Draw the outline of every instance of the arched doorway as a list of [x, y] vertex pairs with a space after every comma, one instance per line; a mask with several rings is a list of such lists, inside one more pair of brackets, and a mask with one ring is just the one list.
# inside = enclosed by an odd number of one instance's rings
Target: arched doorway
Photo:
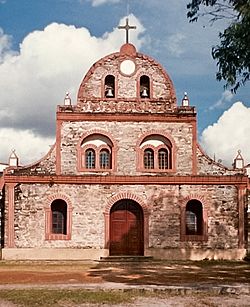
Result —
[[144, 255], [144, 245], [143, 212], [141, 206], [136, 202], [132, 200], [127, 199], [123, 199], [114, 204], [110, 212], [110, 256], [119, 255]]

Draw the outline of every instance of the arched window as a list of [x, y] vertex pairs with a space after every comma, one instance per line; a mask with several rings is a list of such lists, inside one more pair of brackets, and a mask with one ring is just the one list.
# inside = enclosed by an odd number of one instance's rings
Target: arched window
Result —
[[115, 96], [115, 77], [112, 75], [107, 75], [105, 78], [105, 82], [104, 89], [105, 97], [110, 98], [116, 97]]
[[150, 96], [150, 80], [148, 76], [144, 75], [140, 77], [140, 97], [143, 98], [149, 98]]
[[102, 172], [106, 170], [112, 171], [115, 167], [116, 152], [114, 144], [109, 137], [103, 134], [93, 133], [80, 140], [78, 146], [78, 155], [77, 168], [79, 172]]
[[52, 220], [51, 230], [52, 234], [62, 234], [66, 235], [67, 233], [67, 205], [65, 201], [59, 199], [54, 201], [53, 201], [51, 205], [51, 211], [52, 217], [51, 222]]
[[173, 150], [173, 146], [172, 142], [168, 138], [163, 135], [156, 134], [152, 134], [147, 136], [140, 142], [139, 146], [137, 164], [137, 169], [140, 171], [161, 172], [175, 172], [173, 159], [174, 155]]
[[169, 157], [167, 149], [160, 149], [158, 152], [158, 163], [159, 169], [168, 169], [169, 167]]
[[110, 169], [111, 167], [111, 161], [110, 152], [106, 149], [102, 149], [100, 152], [100, 159], [99, 164], [100, 162], [100, 168], [103, 169]]
[[154, 151], [151, 149], [148, 148], [144, 150], [144, 168], [147, 169], [154, 169]]
[[95, 167], [96, 159], [96, 155], [94, 150], [93, 149], [89, 149], [85, 151], [85, 156], [86, 162], [85, 160], [85, 165], [87, 169], [94, 169]]
[[185, 220], [186, 228], [186, 235], [202, 235], [203, 233], [203, 210], [201, 202], [197, 200], [191, 200], [187, 203], [186, 208]]
[[64, 200], [63, 195], [61, 199], [60, 197], [56, 198], [52, 197], [53, 201], [49, 201], [45, 209], [45, 240], [71, 240], [72, 210], [72, 206], [69, 199]]

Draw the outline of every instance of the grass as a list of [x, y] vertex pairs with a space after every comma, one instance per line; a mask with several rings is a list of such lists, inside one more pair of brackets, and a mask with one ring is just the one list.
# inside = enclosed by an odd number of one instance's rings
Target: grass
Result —
[[51, 306], [55, 307], [58, 306], [65, 306], [71, 304], [81, 304], [85, 303], [94, 304], [107, 304], [112, 305], [124, 303], [130, 303], [133, 301], [134, 295], [130, 293], [115, 291], [110, 292], [102, 291], [95, 291], [95, 292], [84, 290], [58, 290], [36, 289], [31, 289], [19, 290], [13, 289], [15, 290], [0, 290], [0, 299], [11, 302], [19, 306], [23, 306], [27, 307], [32, 306], [46, 307]]
[[215, 307], [220, 305], [225, 306], [239, 306], [244, 307], [249, 306], [249, 296], [245, 297], [243, 296], [218, 294], [216, 295], [205, 293], [195, 293], [187, 295], [181, 294], [171, 294], [163, 291], [151, 291], [136, 289], [131, 290], [133, 291], [107, 290], [96, 290], [96, 291], [77, 289], [70, 290], [54, 289], [14, 289], [12, 290], [0, 290], [0, 307], [1, 305], [1, 300], [10, 302], [19, 307], [50, 307], [48, 306], [55, 307], [76, 306], [86, 304], [92, 304], [98, 306], [104, 305], [105, 304], [109, 306], [120, 304], [124, 306], [133, 305], [137, 302], [138, 299], [145, 299], [145, 306], [147, 306], [147, 299], [152, 299], [149, 301], [157, 304], [157, 299], [164, 299], [171, 303], [171, 306], [198, 307], [202, 306], [209, 307]]

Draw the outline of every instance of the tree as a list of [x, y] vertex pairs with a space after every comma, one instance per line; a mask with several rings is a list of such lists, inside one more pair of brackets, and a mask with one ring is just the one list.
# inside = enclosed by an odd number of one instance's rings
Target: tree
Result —
[[188, 11], [187, 16], [191, 22], [197, 21], [199, 17], [207, 15], [211, 17], [210, 19], [211, 23], [221, 19], [227, 19], [229, 22], [229, 26], [224, 31], [219, 33], [220, 45], [214, 46], [212, 49], [212, 55], [215, 60], [217, 60], [218, 71], [215, 78], [220, 81], [225, 80], [226, 82], [225, 87], [230, 89], [235, 93], [239, 87], [246, 84], [246, 82], [250, 80], [250, 0], [192, 0], [187, 6]]

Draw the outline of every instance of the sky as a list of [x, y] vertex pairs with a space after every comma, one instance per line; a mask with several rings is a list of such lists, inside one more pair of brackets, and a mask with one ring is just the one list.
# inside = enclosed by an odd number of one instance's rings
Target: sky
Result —
[[188, 0], [41, 0], [0, 0], [0, 162], [7, 162], [12, 149], [15, 149], [21, 164], [32, 163], [41, 158], [55, 141], [55, 120], [56, 106], [63, 103], [65, 94], [68, 90], [74, 104], [78, 89], [82, 79], [93, 63], [105, 55], [118, 51], [125, 40], [125, 32], [116, 28], [124, 22], [128, 13], [131, 25], [136, 25], [138, 29], [130, 31], [130, 42], [136, 46], [137, 50], [154, 58], [163, 65], [173, 81], [177, 96], [179, 105], [185, 91], [189, 94], [190, 104], [196, 107], [197, 113], [199, 141], [207, 154], [230, 167], [240, 148], [245, 164], [250, 163], [249, 133], [250, 129], [250, 83], [239, 89], [236, 95], [224, 89], [224, 83], [216, 81], [216, 63], [211, 56], [211, 48], [219, 43], [218, 34], [226, 25], [224, 21], [211, 25], [208, 19], [202, 18], [196, 23], [189, 23], [186, 16]]

